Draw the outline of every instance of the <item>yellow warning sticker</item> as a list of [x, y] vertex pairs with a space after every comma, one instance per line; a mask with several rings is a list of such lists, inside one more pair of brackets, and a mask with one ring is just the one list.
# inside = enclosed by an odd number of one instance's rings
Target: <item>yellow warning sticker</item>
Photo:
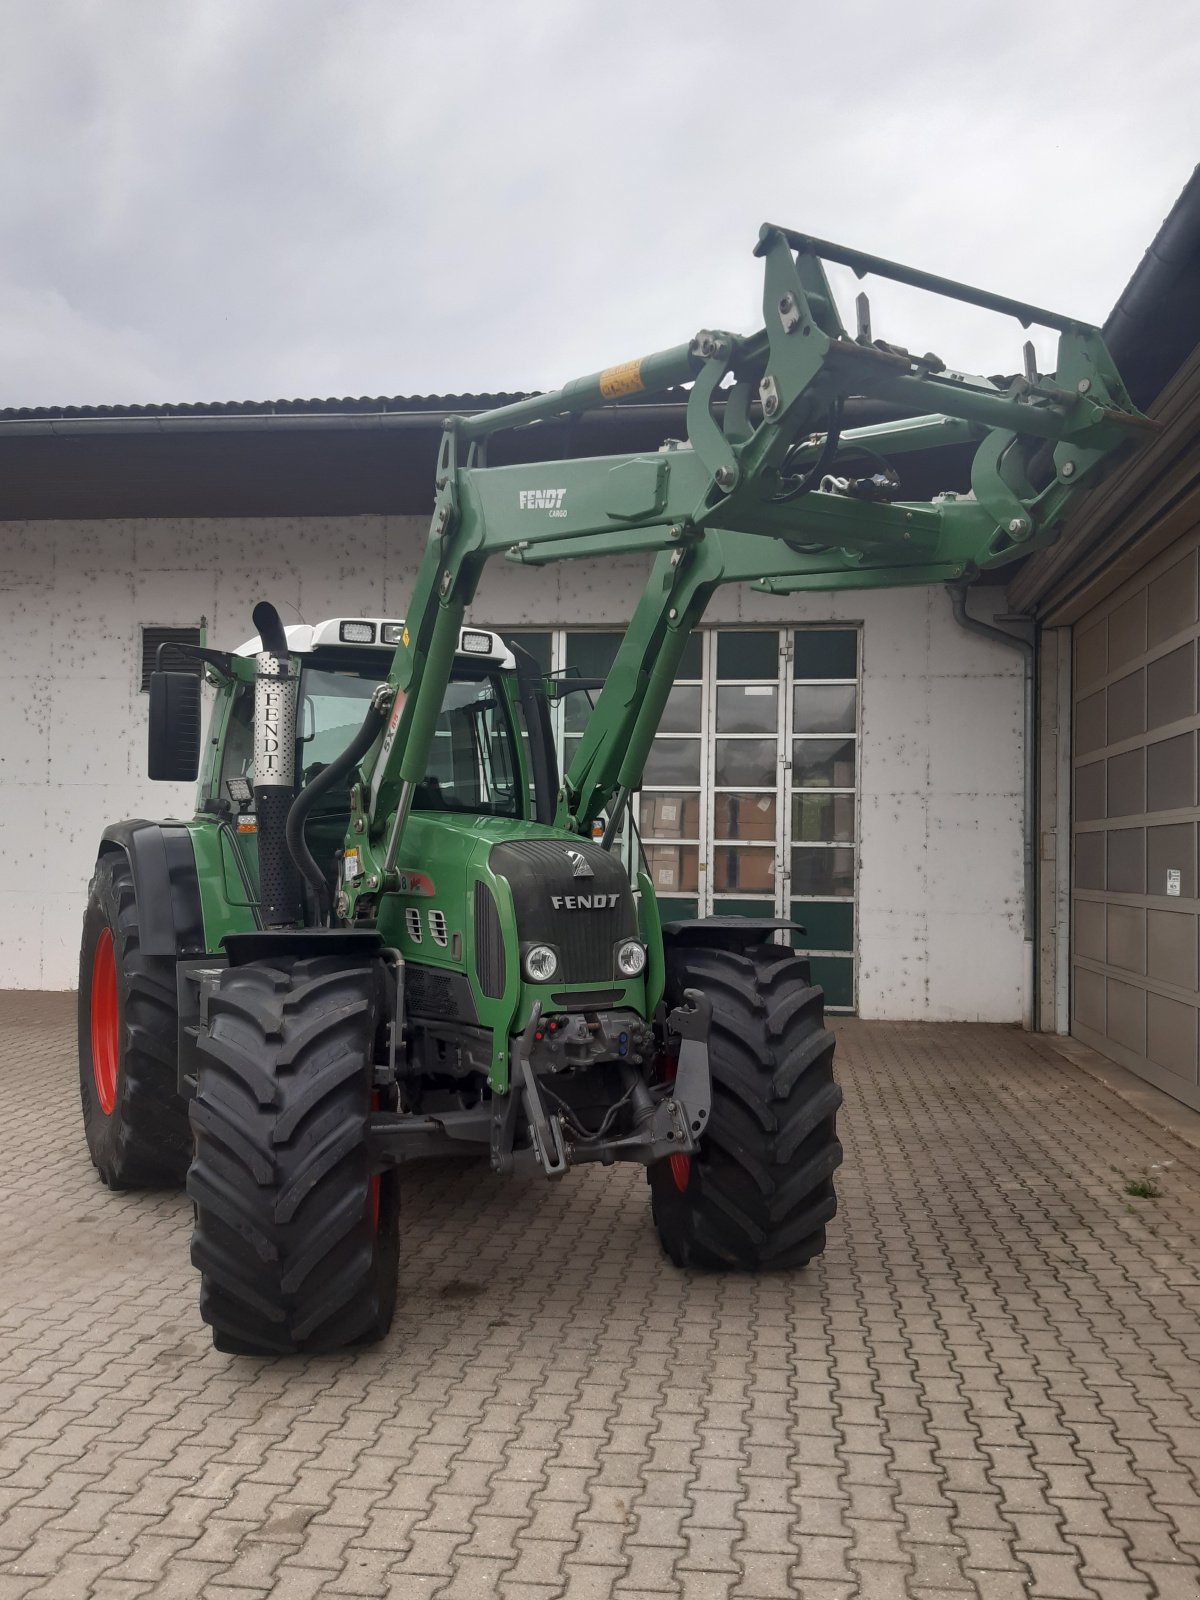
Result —
[[408, 630], [406, 625], [402, 631], [401, 640], [402, 644], [406, 649], [409, 645], [410, 637], [409, 630]]
[[603, 370], [600, 375], [599, 385], [602, 396], [607, 400], [642, 391], [644, 387], [641, 376], [641, 358]]

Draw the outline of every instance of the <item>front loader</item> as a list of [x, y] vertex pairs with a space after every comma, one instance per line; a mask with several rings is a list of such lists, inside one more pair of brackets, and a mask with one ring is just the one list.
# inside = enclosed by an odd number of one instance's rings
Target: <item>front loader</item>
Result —
[[[644, 1165], [660, 1243], [677, 1266], [710, 1269], [799, 1268], [822, 1252], [835, 1207], [837, 1087], [821, 998], [787, 923], [724, 916], [663, 924], [629, 815], [685, 644], [719, 585], [746, 582], [778, 592], [968, 581], [1054, 540], [1070, 502], [1147, 434], [1095, 327], [769, 225], [756, 246], [765, 270], [762, 329], [749, 337], [705, 329], [686, 344], [579, 379], [558, 391], [444, 425], [431, 527], [405, 618], [349, 617], [287, 629], [265, 601], [253, 612], [257, 634], [237, 653], [195, 647], [214, 697], [201, 767], [199, 673], [156, 672], [150, 694], [150, 777], [200, 781], [195, 816], [183, 822], [124, 822], [105, 830], [85, 920], [80, 979], [80, 1082], [89, 1151], [111, 1186], [186, 1182], [195, 1210], [192, 1257], [201, 1274], [201, 1310], [220, 1349], [258, 1353], [314, 1352], [384, 1335], [396, 1305], [400, 1169], [413, 1159], [484, 1158], [498, 1174], [532, 1170], [554, 1181], [586, 1162]], [[531, 563], [653, 553], [649, 578], [566, 774], [558, 771], [549, 705], [566, 688], [466, 615], [490, 556]], [[844, 327], [823, 263], [891, 278], [1057, 331], [1057, 368], [1005, 381], [972, 376], [874, 337], [862, 295], [853, 334]], [[649, 453], [489, 467], [486, 445], [496, 431], [686, 385], [686, 438]], [[904, 458], [948, 446], [972, 450], [970, 489], [911, 500], [900, 492]], [[844, 427], [856, 397], [887, 404], [893, 421]]]

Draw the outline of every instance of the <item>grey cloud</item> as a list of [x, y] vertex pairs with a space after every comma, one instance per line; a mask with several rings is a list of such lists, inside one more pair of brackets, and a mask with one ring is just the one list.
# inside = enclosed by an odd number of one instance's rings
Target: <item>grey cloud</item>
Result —
[[[548, 0], [404, 5], [385, 0], [0, 0], [6, 56], [0, 87], [0, 231], [0, 401], [14, 405], [536, 387], [686, 337], [699, 325], [753, 326], [760, 281], [749, 249], [767, 217], [1097, 319], [1110, 307], [1197, 158], [1199, 52], [1192, 5], [1153, 0], [1132, 23], [1127, 5], [863, 0], [822, 11], [781, 0], [552, 3]], [[984, 371], [1018, 364], [1019, 329], [872, 287], [878, 331]]]

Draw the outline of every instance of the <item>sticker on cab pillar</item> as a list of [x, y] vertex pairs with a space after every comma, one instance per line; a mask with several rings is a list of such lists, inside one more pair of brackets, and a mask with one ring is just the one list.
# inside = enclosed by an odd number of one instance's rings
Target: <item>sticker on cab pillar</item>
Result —
[[397, 690], [395, 696], [376, 770], [381, 771], [393, 746], [406, 697], [402, 691]]
[[401, 642], [404, 648], [409, 647], [410, 635], [407, 626], [405, 625], [401, 634]]
[[395, 692], [394, 701], [379, 754], [373, 769], [370, 788], [370, 796], [373, 803], [378, 794], [389, 756], [394, 744], [406, 696], [398, 687]]
[[599, 386], [602, 397], [611, 399], [643, 391], [644, 387], [641, 375], [641, 358], [602, 370], [599, 377]]

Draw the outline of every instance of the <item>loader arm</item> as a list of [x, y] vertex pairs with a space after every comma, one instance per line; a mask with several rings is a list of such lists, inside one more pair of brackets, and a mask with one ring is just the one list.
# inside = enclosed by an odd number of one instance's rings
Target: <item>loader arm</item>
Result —
[[[612, 800], [637, 786], [685, 642], [718, 585], [744, 581], [774, 591], [872, 587], [970, 578], [1054, 541], [1068, 503], [1110, 469], [1119, 453], [1154, 427], [1132, 404], [1098, 330], [1089, 324], [767, 224], [755, 248], [764, 263], [763, 328], [749, 337], [704, 329], [692, 342], [573, 381], [562, 389], [446, 425], [439, 459], [435, 508], [406, 625], [389, 674], [396, 700], [387, 731], [368, 762], [350, 826], [367, 860], [363, 893], [388, 888], [414, 787], [423, 777], [461, 626], [487, 560], [497, 553], [526, 564], [645, 551], [659, 554], [563, 787], [558, 822], [585, 830]], [[950, 369], [934, 354], [917, 355], [873, 337], [865, 296], [859, 295], [854, 336], [843, 326], [823, 264], [831, 261], [1058, 331], [1056, 371], [1040, 376], [1026, 344], [1024, 375], [1004, 384]], [[688, 384], [687, 439], [651, 453], [488, 467], [488, 436], [643, 392]], [[831, 470], [850, 450], [886, 458], [963, 443], [975, 445], [969, 494], [945, 493], [927, 501], [897, 500], [837, 477]], [[842, 406], [851, 395], [873, 397], [911, 412], [899, 420], [842, 432]]]

